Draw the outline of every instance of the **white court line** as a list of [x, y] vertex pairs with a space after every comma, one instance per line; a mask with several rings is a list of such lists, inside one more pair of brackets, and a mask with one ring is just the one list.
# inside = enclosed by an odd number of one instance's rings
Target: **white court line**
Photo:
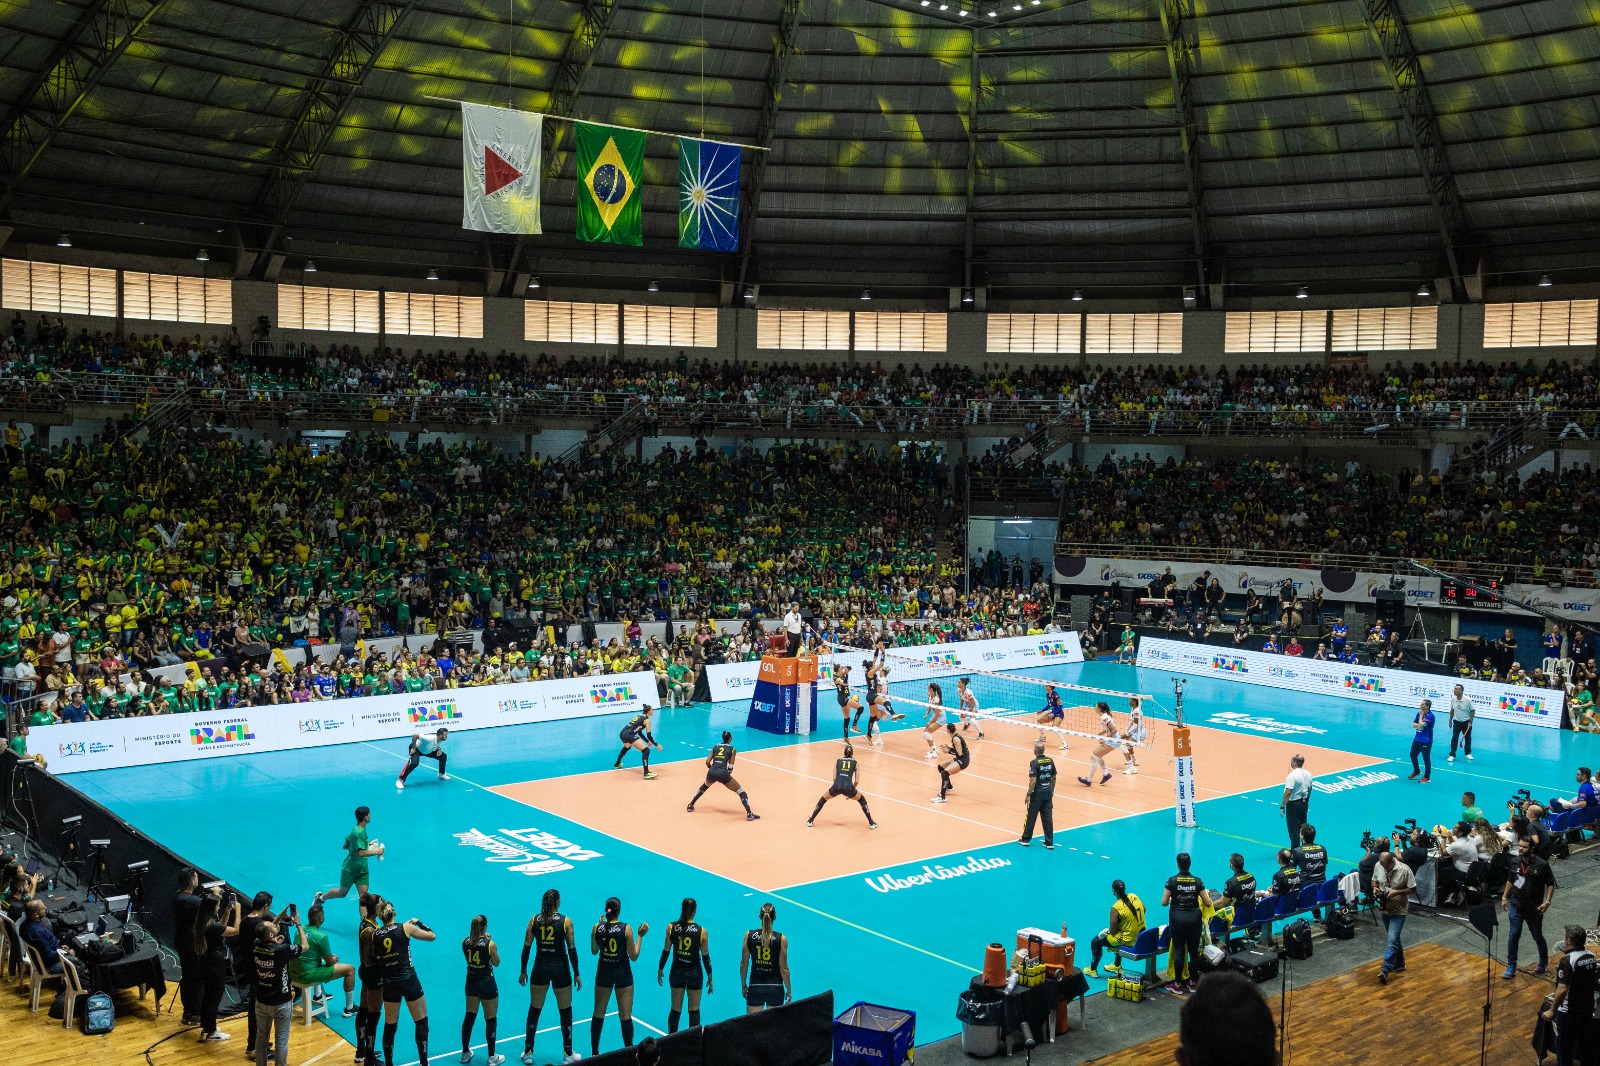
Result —
[[[510, 1036], [496, 1036], [497, 1051], [501, 1046], [508, 1046], [519, 1040], [523, 1040], [527, 1036], [525, 1032]], [[459, 1061], [459, 1048], [452, 1048], [449, 1052], [437, 1055], [430, 1053], [430, 1062], [439, 1061], [447, 1057], [453, 1060]], [[633, 1022], [660, 1035], [667, 1035], [664, 1031], [635, 1016]], [[573, 1024], [574, 1031], [580, 1025], [592, 1023], [592, 1015], [574, 1019]], [[559, 1024], [537, 1030], [535, 1035], [542, 1035], [557, 1031], [561, 1028]], [[488, 1045], [484, 1043], [472, 1045], [471, 1050], [486, 1050]], [[412, 1060], [401, 1066], [420, 1066], [420, 1060]], [[610, 1011], [605, 1018], [617, 1017], [618, 1011]], [[517, 1056], [507, 1055], [508, 1061], [514, 1061]], [[303, 1066], [310, 1066], [314, 1059]]]
[[312, 1066], [334, 1052], [343, 1049], [350, 1049], [354, 1046], [342, 1038], [336, 1043], [331, 1045], [322, 1052], [305, 1062], [302, 1066]]

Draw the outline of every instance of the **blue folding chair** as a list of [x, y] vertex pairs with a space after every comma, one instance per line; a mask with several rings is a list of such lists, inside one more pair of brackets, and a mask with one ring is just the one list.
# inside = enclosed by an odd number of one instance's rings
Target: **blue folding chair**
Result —
[[1326, 907], [1338, 905], [1341, 901], [1338, 878], [1330, 878], [1320, 884], [1316, 902], [1318, 907]]
[[1569, 828], [1576, 812], [1568, 811], [1561, 811], [1550, 814], [1546, 824], [1548, 829], [1552, 834], [1563, 833]]
[[1119, 959], [1128, 962], [1145, 962], [1145, 968], [1141, 976], [1141, 983], [1146, 986], [1155, 983], [1156, 960], [1168, 950], [1170, 940], [1164, 927], [1161, 929], [1147, 928], [1139, 934], [1133, 945], [1126, 947], [1117, 947], [1115, 952]]
[[1233, 946], [1233, 935], [1237, 933], [1247, 933], [1250, 927], [1257, 922], [1258, 901], [1256, 897], [1250, 896], [1235, 904], [1232, 924], [1224, 946], [1231, 950]]

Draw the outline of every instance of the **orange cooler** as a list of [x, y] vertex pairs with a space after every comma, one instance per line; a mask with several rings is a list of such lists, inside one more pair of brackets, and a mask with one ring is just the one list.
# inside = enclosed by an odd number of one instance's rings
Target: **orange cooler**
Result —
[[1024, 928], [1018, 930], [1016, 934], [1017, 951], [1031, 951], [1030, 940], [1038, 944], [1042, 956], [1042, 960], [1048, 969], [1059, 969], [1070, 972], [1074, 967], [1075, 939], [1040, 928]]

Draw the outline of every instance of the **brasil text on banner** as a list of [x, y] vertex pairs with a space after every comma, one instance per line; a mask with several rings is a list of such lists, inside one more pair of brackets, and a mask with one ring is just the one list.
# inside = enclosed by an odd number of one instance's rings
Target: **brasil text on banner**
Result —
[[576, 183], [577, 213], [576, 235], [580, 240], [642, 246], [642, 192], [640, 187], [643, 171], [645, 132], [579, 122], [576, 131]]
[[679, 244], [686, 248], [730, 252], [738, 249], [740, 149], [736, 146], [710, 141], [679, 138]]
[[483, 232], [537, 234], [542, 232], [540, 214], [540, 175], [542, 144], [542, 115], [463, 102], [462, 107], [463, 143], [463, 228]]

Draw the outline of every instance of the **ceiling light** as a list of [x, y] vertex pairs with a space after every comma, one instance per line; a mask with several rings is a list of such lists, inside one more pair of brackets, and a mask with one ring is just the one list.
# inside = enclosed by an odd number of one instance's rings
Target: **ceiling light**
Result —
[[863, 288], [860, 298], [863, 301], [870, 301], [872, 298], [870, 290]]
[[660, 291], [658, 281], [652, 280], [647, 287], [647, 292], [655, 293]]
[[313, 260], [307, 260], [303, 268], [303, 273], [314, 273], [318, 271], [315, 263]]
[[58, 247], [68, 248], [72, 247], [71, 237], [68, 233], [64, 232], [60, 234], [56, 243]]
[[965, 304], [970, 304], [974, 302], [974, 293], [972, 287], [966, 287], [962, 289], [961, 302]]
[[531, 276], [528, 282], [527, 289], [534, 290], [541, 288], [541, 282], [539, 276]]
[[1308, 286], [1299, 286], [1294, 296], [1298, 299], [1303, 299], [1308, 298], [1309, 293]]
[[1024, 7], [1019, 3], [1013, 5], [1013, 11], [1021, 11]]
[[201, 248], [196, 255], [196, 260], [203, 262], [208, 262], [210, 258], [207, 249]]
[[921, 0], [921, 6], [925, 7], [930, 6], [932, 0]]
[[1070, 299], [1075, 302], [1081, 302], [1084, 298], [1081, 290], [1074, 290]]
[[948, 10], [949, 5], [945, 4], [941, 4], [938, 9], [942, 12]]
[[1538, 283], [1539, 287], [1550, 287], [1552, 283], [1550, 275], [1547, 273], [1541, 275]]
[[426, 280], [432, 281], [436, 281], [440, 280], [438, 271], [434, 268], [430, 268], [427, 273]]
[[1416, 295], [1419, 297], [1431, 297], [1433, 294], [1431, 287], [1427, 281], [1423, 281], [1418, 288]]
[[744, 292], [744, 298], [747, 300], [754, 300], [756, 296], [755, 286], [747, 286]]

